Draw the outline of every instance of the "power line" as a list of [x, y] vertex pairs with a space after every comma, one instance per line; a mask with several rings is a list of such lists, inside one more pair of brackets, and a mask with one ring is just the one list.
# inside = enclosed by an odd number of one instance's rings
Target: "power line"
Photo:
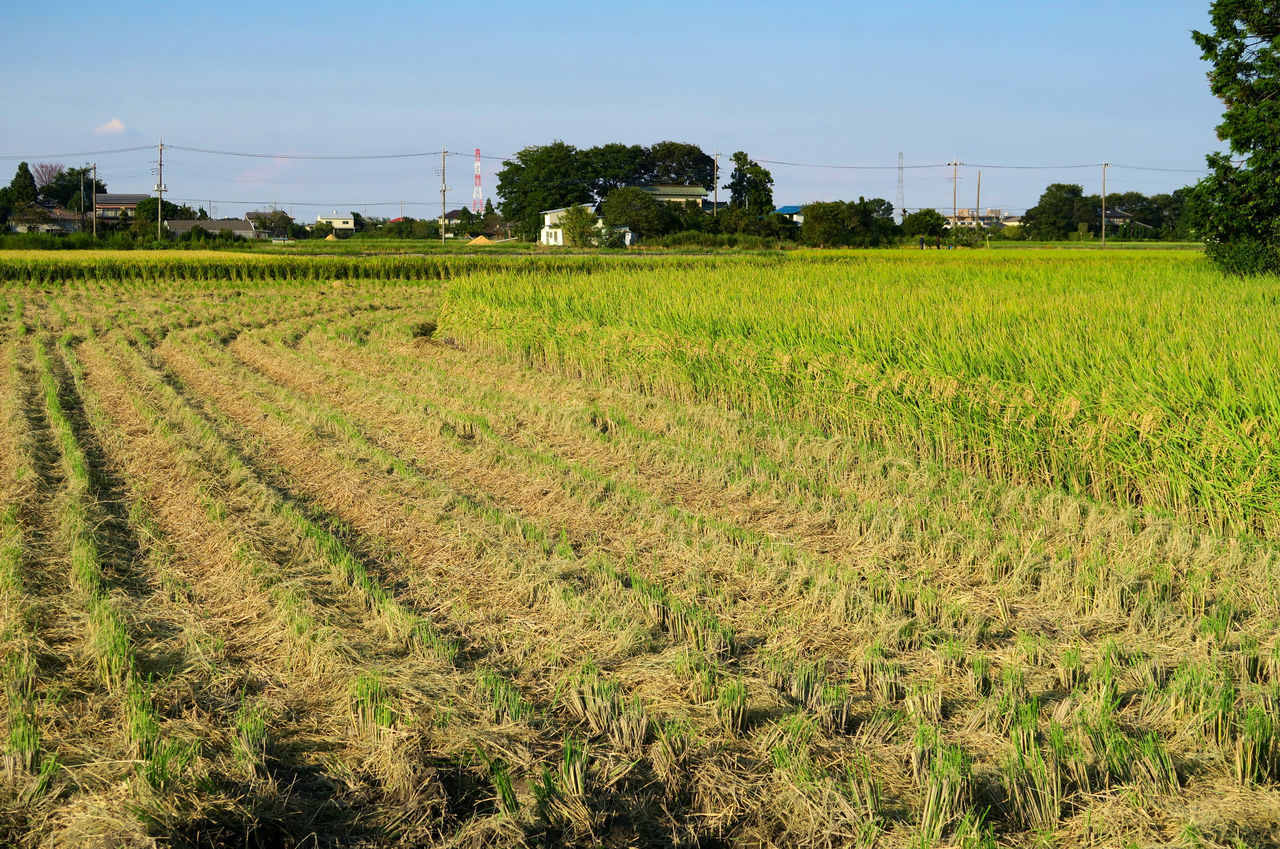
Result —
[[[849, 170], [897, 170], [900, 166], [894, 165], [888, 166], [860, 165], [846, 165], [803, 163], [756, 158], [752, 158], [754, 162], [761, 163], [797, 167]], [[938, 164], [916, 165], [905, 165], [900, 167], [905, 169], [923, 169], [949, 167], [950, 163], [942, 163]]]
[[431, 152], [415, 152], [392, 154], [329, 154], [323, 155], [301, 154], [271, 154], [218, 150], [173, 145], [169, 145], [170, 149], [214, 155], [254, 158], [271, 159], [322, 160], [362, 160], [399, 159], [432, 156]]
[[149, 144], [143, 146], [97, 151], [88, 151], [64, 153], [21, 155], [0, 155], [0, 160], [36, 160], [85, 157], [92, 156], [101, 156], [153, 149]]

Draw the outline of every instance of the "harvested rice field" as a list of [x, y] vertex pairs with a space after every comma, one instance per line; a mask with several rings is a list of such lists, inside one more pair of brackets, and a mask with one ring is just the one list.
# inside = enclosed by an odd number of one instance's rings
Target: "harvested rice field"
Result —
[[1193, 252], [883, 252], [707, 256], [270, 258], [228, 255], [14, 254], [0, 258], [0, 638], [4, 693], [0, 844], [22, 847], [425, 846], [1099, 846], [1259, 847], [1280, 844], [1280, 279], [1224, 279]]

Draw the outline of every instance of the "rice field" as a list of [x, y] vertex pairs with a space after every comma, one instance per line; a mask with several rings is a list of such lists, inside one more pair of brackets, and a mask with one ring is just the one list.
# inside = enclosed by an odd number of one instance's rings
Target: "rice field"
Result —
[[884, 252], [717, 256], [305, 257], [133, 254], [0, 256], [0, 652], [5, 701], [0, 789], [0, 844], [23, 847], [220, 846], [1266, 846], [1280, 844], [1280, 458], [1280, 279], [1223, 279], [1194, 252]]

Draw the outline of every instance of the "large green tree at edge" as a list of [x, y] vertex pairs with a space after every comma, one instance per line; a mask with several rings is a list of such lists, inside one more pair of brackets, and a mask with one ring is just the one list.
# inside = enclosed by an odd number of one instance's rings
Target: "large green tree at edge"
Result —
[[1193, 32], [1194, 41], [1212, 67], [1208, 75], [1211, 90], [1226, 106], [1218, 132], [1236, 158], [1217, 152], [1206, 157], [1212, 173], [1198, 185], [1197, 194], [1202, 206], [1207, 254], [1224, 270], [1241, 273], [1280, 272], [1280, 131], [1280, 54], [1274, 40], [1280, 32], [1280, 3], [1275, 0], [1214, 0], [1210, 7], [1212, 33]]

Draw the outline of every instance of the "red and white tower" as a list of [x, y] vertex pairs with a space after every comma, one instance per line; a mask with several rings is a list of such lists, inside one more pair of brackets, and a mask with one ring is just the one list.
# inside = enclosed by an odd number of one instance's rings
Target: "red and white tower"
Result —
[[483, 213], [484, 203], [482, 190], [481, 173], [481, 153], [478, 147], [475, 151], [474, 184], [472, 206], [472, 211], [475, 215]]

